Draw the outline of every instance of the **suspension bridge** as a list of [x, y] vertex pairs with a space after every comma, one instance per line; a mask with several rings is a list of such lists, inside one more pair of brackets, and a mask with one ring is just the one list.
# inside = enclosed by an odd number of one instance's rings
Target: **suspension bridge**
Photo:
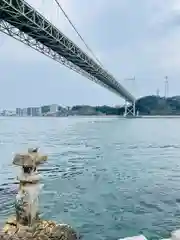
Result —
[[[57, 28], [35, 9], [23, 0], [0, 0], [0, 31], [27, 45], [32, 48], [47, 56], [89, 79], [111, 91], [119, 96], [124, 99], [127, 104], [125, 104], [125, 116], [129, 114], [135, 115], [135, 104], [136, 100], [134, 96], [121, 84], [116, 79], [113, 75], [106, 70], [92, 58], [83, 51]], [[132, 106], [128, 112], [128, 104]]]

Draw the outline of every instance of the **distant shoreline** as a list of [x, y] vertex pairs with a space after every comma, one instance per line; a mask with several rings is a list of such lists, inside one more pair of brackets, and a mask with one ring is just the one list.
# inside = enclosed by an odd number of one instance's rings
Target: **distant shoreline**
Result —
[[[76, 105], [71, 107], [63, 107], [57, 104], [53, 104], [51, 105], [46, 105], [38, 107], [18, 108], [14, 111], [6, 112], [6, 110], [2, 110], [1, 116], [6, 116], [29, 117], [63, 117], [84, 116], [82, 117], [99, 116], [101, 117], [106, 116], [114, 116], [123, 117], [125, 110], [125, 106], [118, 106], [114, 107], [105, 105], [103, 106]], [[166, 98], [158, 96], [146, 96], [136, 100], [135, 109], [133, 109], [133, 105], [128, 105], [128, 112], [132, 112], [135, 110], [139, 117], [148, 118], [180, 118], [180, 96], [177, 96]], [[131, 115], [127, 115], [130, 117]]]
[[12, 118], [44, 118], [46, 119], [51, 118], [76, 118], [80, 117], [85, 118], [94, 118], [92, 117], [101, 118], [112, 118], [127, 119], [180, 119], [180, 115], [150, 115], [134, 116], [136, 117], [131, 116], [126, 118], [122, 115], [70, 115], [68, 116], [0, 116], [2, 118], [7, 118], [5, 117]]

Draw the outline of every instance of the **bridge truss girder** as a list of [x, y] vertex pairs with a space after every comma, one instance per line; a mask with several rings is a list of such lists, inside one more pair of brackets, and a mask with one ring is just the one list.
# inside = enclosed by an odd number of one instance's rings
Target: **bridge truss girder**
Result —
[[135, 99], [114, 77], [99, 65], [76, 45], [62, 33], [39, 13], [33, 8], [23, 0], [0, 0], [0, 30], [6, 34], [22, 42], [47, 56], [48, 56], [93, 81], [110, 90], [124, 98], [129, 102], [133, 102]]
[[87, 78], [100, 85], [117, 94], [117, 92], [116, 92], [107, 85], [100, 81], [96, 78], [86, 72], [85, 71], [69, 61], [68, 61], [63, 57], [59, 54], [55, 52], [50, 48], [47, 47], [29, 36], [22, 32], [18, 29], [14, 27], [7, 22], [3, 20], [0, 20], [0, 31], [8, 35], [21, 42], [39, 52], [61, 64], [70, 69], [78, 73]]

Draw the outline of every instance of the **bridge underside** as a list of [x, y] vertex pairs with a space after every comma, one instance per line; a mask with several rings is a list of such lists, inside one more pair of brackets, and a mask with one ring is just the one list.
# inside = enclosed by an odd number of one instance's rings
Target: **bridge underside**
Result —
[[135, 98], [109, 73], [105, 70], [62, 33], [39, 13], [23, 0], [0, 0], [0, 31], [1, 31], [20, 41], [57, 61], [88, 78], [117, 94], [129, 102], [134, 102]]

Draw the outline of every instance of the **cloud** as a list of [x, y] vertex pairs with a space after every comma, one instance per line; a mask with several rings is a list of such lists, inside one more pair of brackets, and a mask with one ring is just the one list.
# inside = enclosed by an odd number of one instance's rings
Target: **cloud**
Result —
[[[122, 79], [136, 76], [136, 96], [140, 96], [148, 94], [154, 94], [157, 88], [160, 88], [162, 95], [164, 90], [164, 76], [168, 74], [170, 83], [170, 94], [175, 95], [179, 94], [178, 90], [180, 86], [179, 78], [180, 74], [179, 66], [180, 58], [180, 50], [179, 46], [180, 38], [180, 5], [179, 0], [120, 0], [109, 1], [107, 0], [96, 0], [89, 1], [75, 0], [59, 0], [65, 10], [81, 34], [103, 64], [113, 75], [133, 92], [135, 88]], [[4, 92], [10, 91], [9, 86], [14, 90], [11, 90], [12, 99], [5, 96], [0, 96], [0, 101], [4, 100], [4, 104], [10, 105], [14, 105], [14, 97], [17, 105], [22, 103], [22, 98], [18, 93], [19, 91], [24, 92], [26, 88], [37, 87], [33, 91], [33, 98], [25, 99], [23, 105], [34, 104], [38, 104], [46, 102], [54, 102], [72, 105], [76, 103], [99, 104], [119, 104], [122, 100], [110, 93], [106, 90], [92, 83], [88, 80], [60, 66], [60, 65], [10, 38], [0, 34], [0, 62], [3, 67], [2, 76], [4, 77], [0, 81], [3, 86]], [[39, 11], [55, 25], [66, 35], [82, 48], [87, 51], [84, 45], [81, 41], [56, 5], [53, 0], [28, 0], [28, 2]], [[43, 89], [43, 95], [39, 98], [39, 91]]]

